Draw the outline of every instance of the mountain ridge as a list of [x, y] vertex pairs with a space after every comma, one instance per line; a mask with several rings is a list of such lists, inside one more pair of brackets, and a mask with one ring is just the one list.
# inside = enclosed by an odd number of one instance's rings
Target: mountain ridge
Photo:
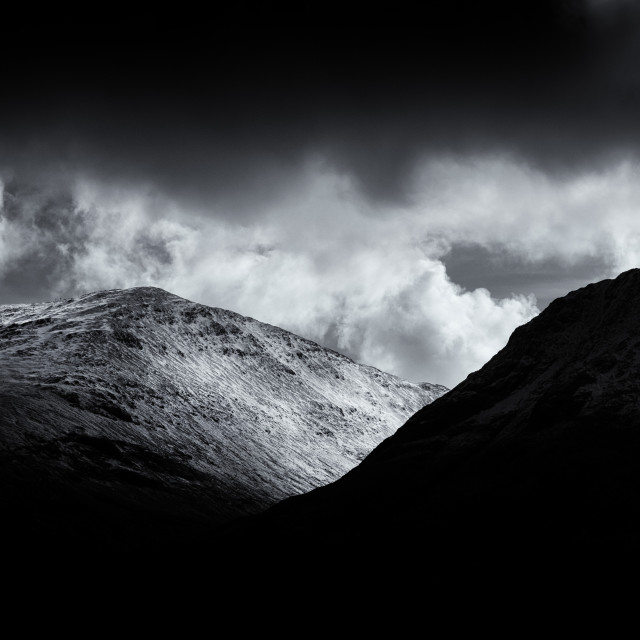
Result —
[[282, 502], [257, 517], [231, 524], [232, 535], [252, 539], [280, 540], [302, 554], [295, 540], [326, 541], [327, 555], [343, 558], [355, 549], [372, 558], [373, 566], [408, 562], [425, 569], [446, 571], [474, 567], [548, 566], [573, 560], [631, 557], [640, 550], [640, 429], [640, 306], [640, 270], [634, 269], [608, 280], [591, 284], [551, 303], [539, 316], [515, 330], [506, 346], [483, 367], [433, 403], [420, 410], [352, 470], [332, 484]]
[[[279, 328], [233, 312], [192, 303], [155, 287], [93, 292], [75, 299], [0, 307], [0, 449], [4, 487], [3, 508], [14, 513], [17, 530], [22, 517], [35, 532], [41, 529], [60, 539], [64, 533], [79, 544], [86, 534], [124, 546], [142, 544], [138, 529], [158, 520], [157, 538], [181, 536], [180, 525], [211, 527], [241, 515], [252, 514], [279, 500], [330, 481], [349, 470], [411, 413], [443, 392], [443, 386], [422, 387], [364, 365]], [[83, 531], [93, 526], [92, 518], [104, 525], [104, 532]]]

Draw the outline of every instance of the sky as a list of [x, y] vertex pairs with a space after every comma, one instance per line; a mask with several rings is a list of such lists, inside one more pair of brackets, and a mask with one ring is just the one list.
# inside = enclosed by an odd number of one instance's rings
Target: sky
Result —
[[343, 6], [311, 6], [286, 15], [267, 2], [258, 14], [244, 7], [190, 20], [103, 22], [18, 23], [0, 47], [4, 67], [0, 90], [0, 304], [53, 300], [102, 289], [157, 286], [194, 301], [229, 309], [292, 331], [362, 362], [410, 379], [455, 386], [503, 347], [512, 331], [569, 291], [640, 265], [640, 2], [624, 0], [446, 1], [408, 10], [399, 4], [358, 13]]

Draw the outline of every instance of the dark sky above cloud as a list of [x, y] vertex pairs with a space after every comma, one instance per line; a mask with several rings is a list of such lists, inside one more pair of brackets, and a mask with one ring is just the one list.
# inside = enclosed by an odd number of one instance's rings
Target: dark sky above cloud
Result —
[[459, 2], [431, 2], [426, 10], [378, 9], [374, 16], [344, 16], [337, 9], [301, 15], [296, 22], [277, 25], [274, 16], [260, 29], [246, 16], [226, 16], [208, 23], [155, 31], [153, 26], [97, 30], [91, 23], [63, 29], [25, 29], [24, 41], [10, 46], [3, 57], [12, 61], [3, 81], [3, 142], [10, 154], [5, 163], [21, 162], [33, 169], [35, 155], [48, 169], [55, 162], [91, 169], [123, 179], [152, 179], [161, 187], [198, 198], [246, 196], [248, 179], [262, 198], [270, 194], [265, 182], [280, 181], [309, 153], [321, 153], [353, 176], [372, 198], [402, 198], [407, 172], [420, 154], [451, 150], [461, 152], [508, 147], [545, 166], [570, 165], [638, 142], [637, 111], [640, 83], [636, 68], [638, 8], [628, 1], [583, 2], [566, 0]]
[[536, 312], [526, 295], [535, 294], [538, 308], [570, 289], [635, 264], [636, 169], [640, 144], [640, 72], [636, 71], [640, 44], [640, 5], [629, 0], [546, 0], [465, 2], [448, 0], [410, 9], [398, 6], [369, 9], [365, 15], [326, 5], [283, 16], [266, 4], [258, 15], [246, 9], [164, 26], [154, 21], [115, 25], [90, 23], [26, 24], [0, 45], [4, 64], [0, 105], [0, 174], [5, 198], [0, 220], [0, 303], [71, 294], [84, 288], [154, 284], [291, 328], [360, 359], [409, 377], [453, 384], [498, 349], [515, 325]]
[[443, 258], [449, 277], [455, 282], [470, 290], [485, 287], [490, 283], [491, 294], [497, 298], [507, 298], [517, 292], [527, 291], [535, 296], [538, 308], [542, 310], [554, 299], [582, 286], [587, 283], [602, 279], [603, 274], [607, 274], [608, 266], [602, 255], [583, 255], [569, 264], [562, 264], [557, 255], [530, 262], [523, 261], [519, 255], [506, 251], [502, 248], [490, 248], [477, 244], [460, 244], [453, 247]]

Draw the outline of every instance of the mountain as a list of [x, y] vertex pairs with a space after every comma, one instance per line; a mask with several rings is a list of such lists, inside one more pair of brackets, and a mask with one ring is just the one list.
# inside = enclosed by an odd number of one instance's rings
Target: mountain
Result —
[[528, 571], [552, 567], [552, 576], [569, 566], [588, 572], [598, 563], [625, 568], [640, 549], [640, 270], [636, 268], [615, 278], [587, 286], [552, 302], [539, 316], [514, 331], [507, 345], [484, 366], [444, 396], [420, 410], [351, 472], [329, 486], [283, 501], [260, 516], [236, 522], [221, 537], [233, 537], [242, 548], [260, 543], [254, 558], [265, 557], [265, 548], [275, 547], [295, 557], [310, 557], [306, 549], [322, 549], [323, 562], [344, 567], [356, 559], [360, 567], [394, 566], [432, 581], [435, 575], [468, 576], [471, 567], [479, 568], [475, 575], [490, 576], [499, 566], [526, 576]]
[[443, 386], [410, 383], [369, 366], [365, 366], [286, 331], [228, 311], [195, 304], [155, 287], [95, 292], [73, 300], [0, 306], [0, 508], [5, 524], [3, 532], [15, 541], [27, 539], [71, 549], [90, 545], [132, 549], [163, 544], [172, 539], [188, 540], [190, 535], [242, 515], [254, 513], [282, 499], [330, 482], [350, 470], [410, 415], [446, 391]]

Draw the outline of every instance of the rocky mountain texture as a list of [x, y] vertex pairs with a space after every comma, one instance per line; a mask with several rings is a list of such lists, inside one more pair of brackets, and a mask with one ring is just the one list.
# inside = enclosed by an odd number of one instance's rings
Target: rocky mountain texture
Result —
[[521, 567], [553, 562], [554, 572], [565, 566], [569, 556], [585, 571], [592, 569], [596, 556], [608, 564], [623, 566], [640, 548], [640, 270], [634, 269], [614, 279], [592, 284], [554, 301], [542, 314], [514, 331], [507, 345], [482, 368], [441, 398], [417, 412], [407, 423], [375, 449], [359, 466], [331, 485], [282, 502], [258, 517], [240, 522], [231, 531], [237, 540], [275, 542], [298, 553], [321, 541], [327, 558], [370, 558], [368, 566], [379, 566], [382, 557], [393, 566], [418, 567], [426, 580], [437, 565], [451, 577], [463, 565], [466, 571], [476, 563], [486, 572], [499, 564], [521, 572]]
[[447, 390], [439, 385], [416, 385], [351, 360], [283, 330], [231, 312], [195, 304], [154, 287], [97, 292], [72, 300], [0, 307], [0, 503], [5, 522], [4, 533], [61, 541], [69, 548], [95, 539], [96, 544], [128, 548], [174, 538], [186, 539], [188, 532], [258, 511], [286, 497], [326, 484], [343, 475], [417, 410]]

